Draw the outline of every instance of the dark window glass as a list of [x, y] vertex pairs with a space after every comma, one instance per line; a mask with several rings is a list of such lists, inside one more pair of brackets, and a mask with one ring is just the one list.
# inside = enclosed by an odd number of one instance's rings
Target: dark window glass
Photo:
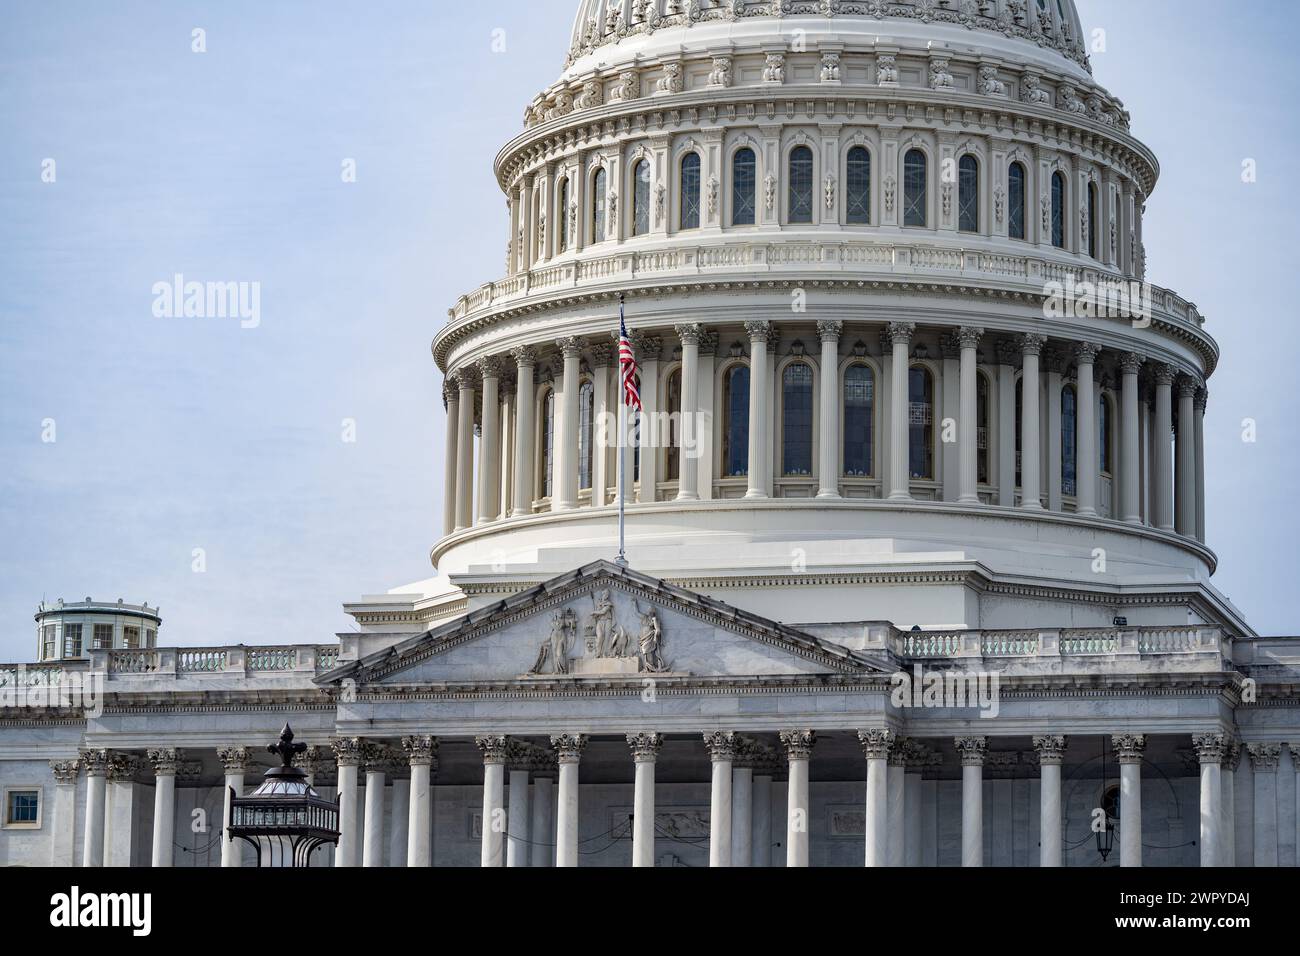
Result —
[[873, 476], [874, 375], [870, 367], [863, 365], [853, 365], [846, 370], [844, 381], [844, 473], [846, 477], [864, 478]]
[[756, 158], [754, 152], [747, 147], [738, 151], [733, 158], [733, 205], [732, 224], [737, 226], [742, 225], [754, 225], [756, 221]]
[[1108, 476], [1113, 475], [1111, 439], [1112, 434], [1111, 411], [1111, 404], [1105, 397], [1101, 397], [1099, 401], [1098, 421], [1099, 425], [1099, 465], [1101, 473]]
[[1009, 235], [1011, 239], [1026, 240], [1026, 176], [1024, 167], [1019, 163], [1012, 163], [1008, 173], [1008, 207]]
[[680, 216], [682, 229], [694, 229], [700, 226], [701, 161], [698, 153], [689, 153], [683, 158], [681, 166], [681, 183]]
[[8, 805], [6, 809], [6, 823], [10, 825], [31, 824], [37, 823], [39, 819], [39, 791], [10, 791], [8, 795]]
[[593, 178], [592, 218], [592, 242], [602, 241], [607, 238], [606, 233], [606, 187], [607, 175], [604, 169], [600, 168], [596, 172]]
[[1088, 239], [1088, 252], [1091, 257], [1098, 258], [1098, 242], [1097, 227], [1099, 219], [1098, 214], [1098, 193], [1095, 184], [1090, 183], [1088, 189], [1088, 201], [1087, 205], [1088, 221], [1087, 225]]
[[909, 451], [910, 477], [914, 480], [932, 480], [934, 475], [933, 462], [933, 386], [932, 377], [928, 370], [922, 367], [912, 367], [909, 374]]
[[969, 154], [962, 157], [959, 164], [959, 195], [958, 210], [959, 216], [958, 229], [963, 232], [979, 232], [979, 168], [977, 159]]
[[924, 227], [927, 223], [928, 158], [921, 150], [913, 149], [905, 156], [904, 177], [904, 225]]
[[1066, 386], [1062, 392], [1062, 447], [1061, 451], [1062, 465], [1062, 493], [1067, 496], [1075, 496], [1077, 492], [1077, 437], [1076, 394], [1073, 386]]
[[846, 167], [847, 192], [846, 196], [848, 224], [870, 225], [871, 199], [871, 154], [865, 147], [855, 147], [848, 152]]
[[633, 235], [638, 236], [648, 234], [650, 230], [650, 210], [651, 192], [650, 169], [648, 161], [643, 160], [638, 162], [634, 170]]
[[1021, 487], [1023, 483], [1022, 457], [1023, 453], [1022, 443], [1023, 433], [1023, 402], [1024, 394], [1023, 379], [1016, 383], [1015, 394], [1015, 481], [1016, 487]]
[[544, 401], [544, 409], [542, 421], [542, 475], [543, 497], [548, 498], [552, 496], [553, 488], [554, 442], [554, 423], [555, 401], [554, 391], [549, 391]]
[[811, 223], [813, 219], [813, 153], [807, 146], [800, 146], [791, 151], [789, 159], [789, 223]]
[[724, 430], [723, 464], [725, 477], [747, 476], [748, 472], [750, 371], [747, 366], [737, 365], [727, 375], [724, 402], [726, 417], [726, 426]]
[[588, 489], [592, 488], [594, 433], [594, 386], [590, 381], [582, 383], [579, 392], [579, 489]]
[[561, 252], [568, 250], [570, 239], [569, 204], [569, 182], [566, 178], [560, 185], [557, 215], [559, 219], [559, 247]]
[[680, 479], [681, 433], [681, 370], [677, 369], [669, 376], [665, 391], [665, 409], [669, 416], [669, 438], [666, 450], [666, 469], [665, 480], [675, 481]]
[[986, 376], [980, 373], [977, 377], [977, 480], [979, 484], [991, 484], [990, 455], [990, 407], [989, 384]]
[[789, 476], [808, 476], [812, 475], [813, 423], [813, 377], [811, 367], [805, 363], [800, 362], [789, 365], [783, 373], [782, 403], [783, 474]]
[[64, 656], [73, 658], [82, 656], [82, 624], [64, 624]]
[[1052, 244], [1057, 248], [1065, 248], [1065, 190], [1066, 186], [1064, 176], [1058, 171], [1052, 178], [1051, 203], [1051, 214]]

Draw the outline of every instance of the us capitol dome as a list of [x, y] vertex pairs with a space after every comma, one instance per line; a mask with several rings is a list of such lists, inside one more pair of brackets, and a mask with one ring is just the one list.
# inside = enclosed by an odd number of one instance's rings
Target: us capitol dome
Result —
[[[0, 775], [28, 788], [22, 810], [35, 822], [48, 789], [55, 819], [76, 824], [44, 844], [24, 831], [0, 831], [10, 858], [134, 862], [131, 813], [104, 810], [104, 786], [154, 786], [153, 861], [248, 865], [228, 839], [196, 845], [184, 826], [194, 806], [225, 807], [258, 767], [257, 752], [291, 716], [316, 791], [341, 805], [336, 866], [923, 866], [1270, 865], [1296, 863], [1300, 659], [1294, 638], [1260, 638], [1211, 582], [1217, 561], [1206, 540], [1204, 411], [1220, 352], [1194, 303], [1147, 280], [1143, 215], [1160, 170], [1120, 100], [1093, 79], [1082, 25], [1071, 0], [582, 0], [558, 77], [523, 105], [523, 125], [494, 159], [505, 204], [503, 274], [461, 295], [431, 342], [446, 411], [443, 535], [431, 545], [432, 578], [344, 605], [357, 627], [333, 642], [281, 648], [91, 648], [90, 667], [107, 674], [102, 716], [26, 722], [0, 735]], [[621, 450], [620, 304], [640, 409], [627, 409], [636, 447]], [[43, 658], [48, 675], [85, 665]], [[625, 512], [626, 561], [619, 561], [619, 510]]]

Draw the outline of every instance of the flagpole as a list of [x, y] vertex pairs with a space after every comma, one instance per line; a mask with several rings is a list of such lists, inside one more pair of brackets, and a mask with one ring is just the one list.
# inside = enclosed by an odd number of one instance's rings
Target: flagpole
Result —
[[[620, 566], [627, 567], [625, 548], [625, 488], [626, 422], [626, 413], [627, 401], [622, 379], [621, 360], [618, 364], [619, 383], [618, 390], [618, 434], [616, 438], [618, 453], [618, 475], [617, 486], [618, 508], [618, 530], [619, 546], [617, 562]], [[625, 295], [621, 293], [619, 297], [620, 311], [620, 339], [625, 321], [624, 309]]]

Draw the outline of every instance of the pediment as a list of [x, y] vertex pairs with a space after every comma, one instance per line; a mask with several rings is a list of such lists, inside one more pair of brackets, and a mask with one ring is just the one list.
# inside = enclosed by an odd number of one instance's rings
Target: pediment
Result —
[[879, 667], [854, 652], [789, 627], [608, 562], [598, 562], [522, 592], [496, 604], [326, 674], [317, 681], [323, 684], [408, 685], [491, 681], [636, 680], [654, 677], [765, 677], [878, 672]]

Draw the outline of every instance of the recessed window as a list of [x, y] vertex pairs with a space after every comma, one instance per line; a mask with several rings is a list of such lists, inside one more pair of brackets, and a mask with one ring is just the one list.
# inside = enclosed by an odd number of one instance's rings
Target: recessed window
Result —
[[554, 450], [555, 394], [553, 390], [547, 392], [543, 402], [541, 458], [543, 497], [550, 498], [553, 493]]
[[579, 488], [585, 490], [592, 489], [593, 471], [594, 424], [594, 387], [591, 381], [583, 381], [579, 391], [579, 470]]
[[64, 658], [77, 658], [82, 656], [82, 624], [64, 624]]
[[920, 149], [913, 149], [906, 154], [904, 168], [904, 226], [924, 227], [927, 225], [928, 187], [928, 158]]
[[677, 368], [669, 375], [665, 388], [665, 410], [669, 417], [669, 438], [665, 452], [665, 480], [677, 482], [680, 478], [680, 466], [682, 439], [682, 397], [681, 393], [682, 379], [681, 369]]
[[41, 824], [41, 791], [36, 788], [26, 789], [13, 788], [5, 790], [4, 826], [8, 828], [38, 829]]
[[53, 625], [45, 625], [41, 628], [42, 642], [42, 660], [50, 660], [56, 658], [56, 627]]
[[680, 212], [681, 230], [699, 229], [701, 216], [700, 194], [701, 190], [701, 163], [699, 154], [692, 152], [683, 157], [681, 165]]
[[1099, 221], [1098, 210], [1098, 191], [1095, 183], [1089, 183], [1087, 209], [1088, 220], [1087, 224], [1088, 240], [1088, 253], [1094, 259], [1099, 258], [1099, 247], [1097, 226]]
[[914, 480], [934, 480], [933, 409], [934, 394], [932, 374], [923, 365], [910, 368], [909, 379], [909, 453], [910, 477]]
[[782, 402], [783, 474], [787, 476], [806, 477], [812, 475], [813, 423], [813, 378], [811, 366], [803, 362], [797, 362], [788, 366], [783, 373]]
[[1077, 436], [1076, 393], [1073, 386], [1065, 386], [1062, 391], [1062, 456], [1062, 493], [1067, 496], [1075, 496], [1077, 492]]
[[570, 189], [569, 182], [567, 178], [561, 181], [558, 193], [558, 205], [557, 214], [559, 221], [559, 251], [564, 252], [569, 248], [570, 240], [570, 226], [569, 215]]
[[871, 154], [865, 147], [855, 147], [848, 152], [846, 164], [846, 187], [847, 223], [853, 225], [869, 225], [871, 210]]
[[1008, 218], [1010, 239], [1026, 240], [1026, 175], [1024, 166], [1017, 161], [1008, 168]]
[[647, 235], [650, 231], [650, 215], [651, 189], [650, 166], [648, 161], [642, 159], [634, 168], [633, 236]]
[[805, 146], [798, 146], [789, 155], [789, 196], [788, 219], [791, 224], [810, 224], [813, 220], [813, 167], [814, 163], [812, 150]]
[[603, 167], [596, 170], [593, 179], [592, 214], [592, 242], [600, 242], [606, 239], [606, 192], [607, 174]]
[[844, 380], [844, 475], [851, 478], [867, 478], [873, 476], [873, 439], [874, 379], [872, 368], [857, 363], [846, 370]]
[[959, 218], [958, 225], [959, 231], [973, 233], [979, 231], [979, 162], [974, 156], [967, 154], [961, 158], [959, 165], [959, 199], [958, 206]]
[[990, 389], [988, 377], [981, 373], [977, 376], [977, 483], [984, 485], [991, 484], [990, 453]]
[[751, 149], [745, 148], [738, 151], [733, 158], [733, 199], [732, 226], [748, 225], [754, 225], [756, 221], [756, 199], [757, 173], [755, 152]]
[[1051, 182], [1051, 215], [1052, 245], [1057, 248], [1065, 248], [1065, 201], [1066, 185], [1064, 176], [1059, 171], [1053, 174]]
[[728, 372], [725, 383], [724, 405], [726, 420], [723, 436], [723, 473], [725, 477], [742, 477], [748, 475], [750, 371], [747, 365], [737, 365]]
[[94, 646], [97, 649], [108, 649], [112, 647], [113, 635], [113, 625], [109, 624], [95, 624], [93, 632]]
[[123, 646], [128, 649], [138, 649], [140, 646], [140, 635], [141, 629], [137, 626], [126, 626], [123, 628], [124, 638]]

